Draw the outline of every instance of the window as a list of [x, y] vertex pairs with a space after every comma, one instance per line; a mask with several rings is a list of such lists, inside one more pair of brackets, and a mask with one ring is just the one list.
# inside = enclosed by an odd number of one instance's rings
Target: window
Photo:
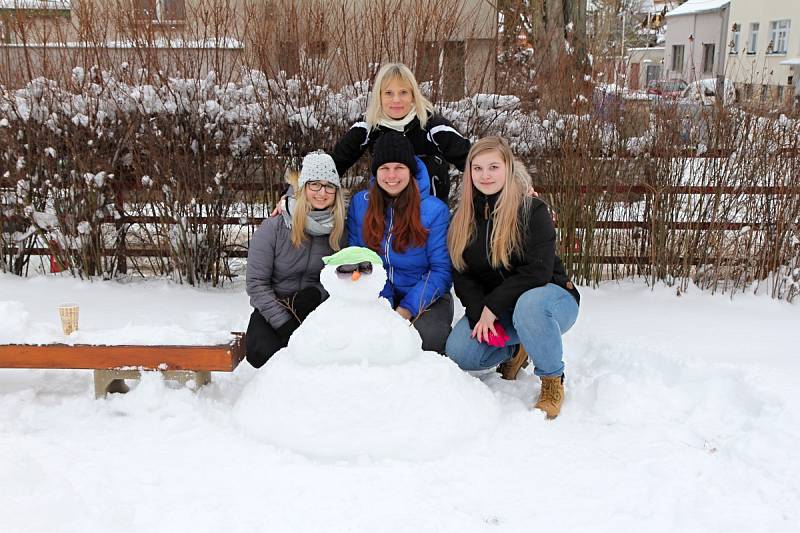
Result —
[[328, 42], [323, 40], [315, 40], [307, 43], [306, 48], [306, 53], [307, 57], [316, 59], [325, 58], [328, 54]]
[[418, 41], [415, 55], [416, 57], [416, 64], [415, 75], [420, 82], [435, 80], [440, 69], [441, 49], [436, 42]]
[[729, 52], [731, 54], [738, 54], [740, 47], [740, 26], [738, 23], [733, 25], [731, 32], [731, 40], [729, 44], [730, 49]]
[[449, 101], [455, 101], [464, 97], [465, 93], [465, 73], [466, 47], [464, 41], [446, 41], [443, 53], [443, 83], [442, 90], [444, 98]]
[[755, 54], [757, 51], [757, 41], [760, 24], [758, 23], [751, 23], [750, 26], [748, 43], [747, 52], [749, 54]]
[[661, 78], [661, 65], [647, 65], [646, 70], [646, 84], [649, 85], [652, 81], [657, 80]]
[[186, 20], [185, 4], [184, 0], [134, 0], [134, 13], [136, 20], [144, 22], [168, 23], [181, 22]]
[[292, 77], [298, 74], [300, 69], [300, 48], [297, 41], [280, 41], [278, 44], [278, 63], [279, 69], [285, 72], [288, 77]]
[[713, 73], [715, 60], [715, 44], [703, 44], [703, 73]]
[[684, 45], [672, 45], [672, 60], [671, 71], [682, 72], [684, 68]]
[[788, 37], [790, 26], [790, 20], [770, 21], [770, 35], [772, 47], [772, 53], [779, 54], [785, 54], [787, 51]]

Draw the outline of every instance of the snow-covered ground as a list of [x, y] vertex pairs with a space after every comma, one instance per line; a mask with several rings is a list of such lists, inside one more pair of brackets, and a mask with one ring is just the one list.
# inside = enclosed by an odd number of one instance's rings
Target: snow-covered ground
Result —
[[[0, 530], [4, 532], [184, 531], [217, 532], [449, 532], [494, 531], [525, 532], [555, 528], [565, 531], [793, 532], [800, 523], [800, 393], [797, 386], [800, 306], [752, 295], [714, 296], [693, 290], [678, 297], [672, 289], [628, 281], [584, 290], [580, 320], [566, 337], [567, 395], [562, 415], [552, 422], [528, 408], [539, 381], [529, 374], [516, 382], [501, 381], [495, 373], [479, 377], [501, 409], [484, 433], [439, 448], [437, 455], [416, 455], [427, 435], [415, 433], [402, 459], [383, 459], [365, 454], [354, 459], [318, 458], [271, 445], [239, 429], [233, 407], [257, 372], [245, 362], [232, 374], [214, 374], [212, 383], [195, 393], [148, 375], [128, 394], [95, 401], [90, 371], [0, 370]], [[213, 291], [148, 281], [86, 283], [64, 278], [20, 279], [0, 274], [0, 343], [24, 341], [62, 342], [55, 305], [69, 300], [81, 304], [81, 329], [70, 342], [213, 342], [245, 327], [249, 310], [241, 285]], [[408, 385], [407, 394], [437, 399], [428, 379]], [[345, 401], [367, 401], [376, 388], [353, 384]], [[361, 435], [371, 420], [351, 421], [340, 432]], [[406, 422], [427, 428], [423, 409]], [[291, 417], [295, 407], [287, 401], [285, 412]]]

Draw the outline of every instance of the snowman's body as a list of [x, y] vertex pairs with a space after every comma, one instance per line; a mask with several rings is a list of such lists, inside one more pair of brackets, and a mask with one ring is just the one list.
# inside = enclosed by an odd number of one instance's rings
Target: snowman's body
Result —
[[329, 265], [322, 270], [320, 278], [330, 297], [315, 310], [292, 335], [288, 346], [297, 362], [306, 365], [335, 364], [390, 365], [399, 364], [420, 356], [422, 343], [418, 333], [412, 324], [393, 311], [386, 300], [377, 296], [384, 285], [386, 278], [385, 271], [381, 265], [373, 265], [372, 274], [360, 276], [357, 281], [337, 275], [335, 266]]
[[[287, 347], [275, 354], [246, 387], [235, 406], [233, 415], [239, 427], [251, 435], [268, 443], [320, 458], [339, 460], [366, 456], [410, 460], [424, 460], [438, 457], [468, 444], [477, 437], [493, 429], [499, 417], [499, 407], [492, 393], [481, 383], [462, 371], [450, 360], [435, 353], [422, 351], [420, 338], [414, 326], [397, 314], [379, 294], [387, 277], [376, 253], [371, 256], [372, 273], [359, 276], [338, 275], [336, 265], [329, 264], [321, 271], [321, 280], [331, 297], [312, 312], [293, 334]], [[358, 255], [354, 262], [364, 261]], [[350, 267], [354, 263], [339, 263]]]

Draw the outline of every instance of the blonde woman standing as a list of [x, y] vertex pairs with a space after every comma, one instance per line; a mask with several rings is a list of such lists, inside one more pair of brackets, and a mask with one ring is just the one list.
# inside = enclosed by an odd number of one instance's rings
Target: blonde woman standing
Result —
[[455, 291], [467, 313], [455, 326], [446, 343], [446, 354], [464, 370], [480, 370], [498, 366], [505, 379], [514, 379], [520, 368], [526, 365], [529, 354], [534, 364], [534, 373], [541, 378], [541, 392], [535, 407], [544, 411], [550, 419], [559, 415], [564, 396], [564, 367], [561, 337], [577, 320], [580, 297], [556, 252], [556, 237], [552, 219], [546, 204], [528, 193], [531, 183], [530, 177], [522, 164], [514, 158], [507, 141], [499, 137], [489, 137], [477, 141], [470, 150], [464, 175], [464, 188], [448, 232], [448, 246], [452, 262]]
[[389, 130], [404, 134], [411, 142], [415, 155], [424, 161], [431, 180], [431, 190], [434, 196], [447, 203], [450, 189], [449, 168], [451, 164], [462, 171], [471, 144], [444, 117], [435, 113], [433, 105], [420, 91], [418, 83], [410, 69], [402, 63], [389, 63], [380, 68], [373, 83], [364, 120], [353, 124], [349, 131], [336, 145], [332, 153], [339, 174], [343, 175], [367, 150], [371, 152], [377, 139]]
[[287, 345], [292, 333], [313, 309], [328, 297], [318, 278], [323, 266], [322, 258], [340, 249], [345, 227], [345, 207], [338, 174], [332, 158], [323, 152], [313, 152], [303, 159], [296, 196], [287, 198], [285, 208], [279, 216], [266, 219], [252, 237], [248, 253], [246, 287], [253, 310], [246, 334], [246, 357], [255, 368], [261, 367], [275, 352]]

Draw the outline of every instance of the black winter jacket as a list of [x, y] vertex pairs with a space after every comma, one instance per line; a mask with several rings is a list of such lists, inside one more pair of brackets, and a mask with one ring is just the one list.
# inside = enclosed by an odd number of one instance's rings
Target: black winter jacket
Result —
[[[454, 165], [459, 171], [463, 171], [467, 156], [471, 146], [469, 140], [465, 138], [442, 116], [435, 114], [429, 116], [425, 129], [420, 127], [419, 118], [414, 118], [405, 128], [404, 135], [411, 141], [416, 155], [425, 162], [431, 181], [431, 190], [436, 197], [447, 202], [450, 188], [449, 165]], [[379, 125], [370, 131], [366, 122], [356, 122], [336, 145], [331, 155], [334, 160], [340, 176], [356, 163], [368, 148], [371, 154], [375, 142], [388, 128]]]
[[474, 238], [467, 246], [462, 255], [467, 267], [462, 273], [453, 268], [453, 279], [456, 294], [464, 306], [470, 326], [474, 327], [480, 318], [484, 305], [498, 316], [513, 310], [519, 297], [528, 290], [553, 283], [567, 289], [579, 303], [580, 295], [568, 278], [564, 265], [556, 253], [556, 237], [552, 218], [546, 204], [537, 198], [531, 198], [520, 213], [524, 239], [522, 253], [513, 255], [510, 260], [511, 269], [495, 269], [490, 262], [490, 238], [494, 223], [493, 212], [499, 193], [491, 196], [486, 196], [474, 189], [474, 203], [476, 232]]

